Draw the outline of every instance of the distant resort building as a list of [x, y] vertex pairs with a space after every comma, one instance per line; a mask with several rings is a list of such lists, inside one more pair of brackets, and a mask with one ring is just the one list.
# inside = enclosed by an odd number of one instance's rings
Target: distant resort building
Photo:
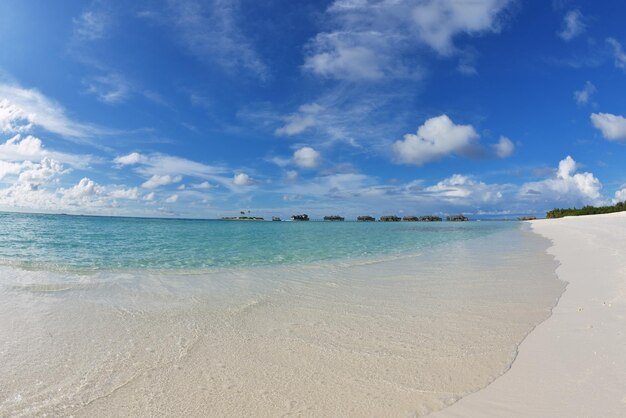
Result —
[[333, 215], [329, 216], [324, 216], [324, 221], [331, 221], [335, 222], [340, 221], [344, 221], [345, 219], [345, 218], [338, 215]]
[[294, 215], [289, 218], [293, 221], [309, 221], [309, 218], [307, 214], [301, 214], [299, 215]]
[[469, 219], [463, 215], [451, 215], [446, 217], [447, 221], [459, 222], [460, 221], [468, 221]]
[[393, 215], [389, 215], [387, 216], [382, 216], [379, 218], [380, 222], [398, 222], [402, 219], [398, 217]]
[[403, 222], [433, 222], [442, 221], [442, 218], [437, 216], [433, 216], [429, 215], [430, 216], [404, 216], [402, 219]]
[[430, 216], [420, 216], [418, 219], [418, 221], [423, 222], [441, 222], [442, 220], [442, 218], [441, 217], [429, 215]]
[[375, 218], [371, 216], [365, 215], [361, 216], [359, 216], [357, 217], [357, 221], [362, 222], [374, 222], [375, 220]]
[[220, 218], [223, 220], [236, 221], [262, 221], [265, 219], [261, 217], [242, 216], [238, 216], [240, 217], [224, 217]]
[[537, 219], [536, 216], [522, 216], [517, 218], [519, 219], [517, 220], [522, 221], [526, 221], [535, 220]]
[[273, 216], [272, 219], [272, 221], [275, 221], [280, 222], [281, 220], [281, 218], [276, 216]]

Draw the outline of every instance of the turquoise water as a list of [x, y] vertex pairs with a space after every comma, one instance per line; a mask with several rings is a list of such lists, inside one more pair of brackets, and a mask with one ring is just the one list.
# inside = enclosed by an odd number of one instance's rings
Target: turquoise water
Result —
[[0, 213], [0, 264], [29, 269], [58, 270], [95, 270], [142, 269], [168, 270], [303, 263], [335, 259], [369, 257], [420, 250], [428, 247], [480, 237], [517, 226], [515, 222], [416, 223], [298, 222], [253, 222], [96, 217], [54, 215]]

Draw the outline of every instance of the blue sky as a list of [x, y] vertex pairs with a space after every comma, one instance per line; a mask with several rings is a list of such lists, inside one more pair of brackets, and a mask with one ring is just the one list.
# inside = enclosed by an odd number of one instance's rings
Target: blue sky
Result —
[[245, 210], [260, 216], [283, 215], [305, 212], [317, 217], [325, 215], [464, 213], [476, 216], [542, 213], [551, 207], [609, 203], [626, 199], [626, 103], [623, 98], [626, 87], [626, 5], [619, 1], [425, 0], [337, 0], [323, 1], [169, 0], [44, 2], [27, 0], [4, 0], [0, 5], [0, 210], [126, 215], [204, 217], [229, 216]]

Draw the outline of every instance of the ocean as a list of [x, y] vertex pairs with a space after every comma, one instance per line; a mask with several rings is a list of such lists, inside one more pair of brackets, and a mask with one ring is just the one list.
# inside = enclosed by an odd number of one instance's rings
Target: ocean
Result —
[[495, 221], [454, 223], [258, 222], [94, 217], [1, 213], [0, 224], [0, 416], [64, 415], [83, 416], [420, 416], [439, 409], [483, 387], [508, 369], [524, 336], [549, 315], [564, 287], [555, 277], [556, 262], [545, 251], [551, 243], [531, 232], [525, 223]]

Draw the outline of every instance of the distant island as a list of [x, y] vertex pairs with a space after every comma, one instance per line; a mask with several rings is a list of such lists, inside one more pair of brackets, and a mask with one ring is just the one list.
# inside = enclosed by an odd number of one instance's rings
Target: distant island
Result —
[[604, 214], [617, 212], [626, 211], [626, 202], [620, 202], [616, 204], [611, 206], [602, 206], [598, 207], [590, 206], [585, 206], [579, 209], [575, 208], [570, 208], [562, 209], [556, 208], [546, 213], [546, 218], [560, 218], [568, 216], [576, 216], [587, 215]]

